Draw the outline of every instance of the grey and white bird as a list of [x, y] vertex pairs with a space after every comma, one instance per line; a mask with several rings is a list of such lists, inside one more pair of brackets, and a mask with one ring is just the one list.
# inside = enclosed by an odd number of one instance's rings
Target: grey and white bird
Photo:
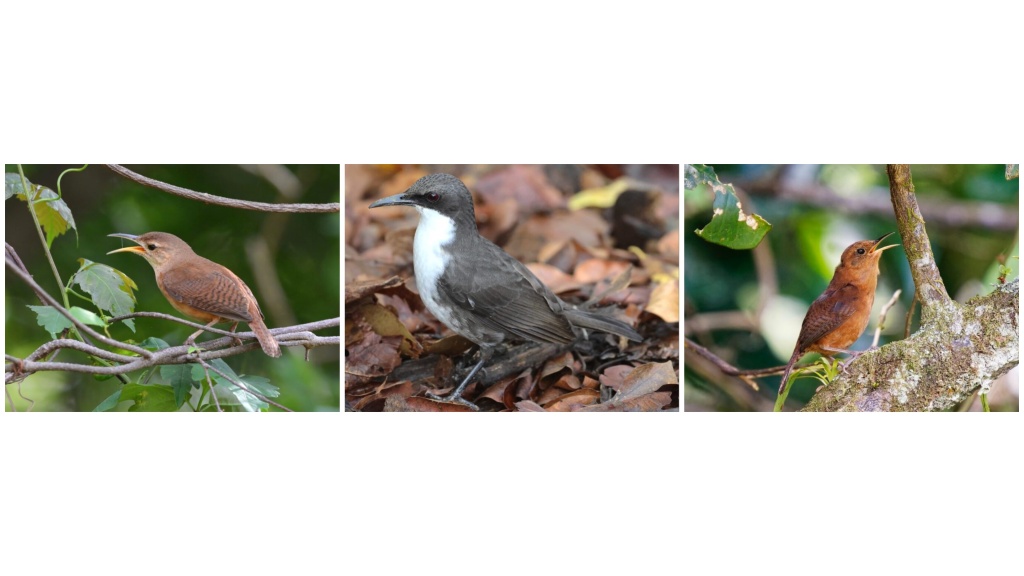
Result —
[[414, 206], [420, 215], [413, 244], [416, 285], [425, 307], [447, 327], [480, 346], [480, 359], [458, 386], [443, 399], [428, 393], [431, 398], [477, 407], [460, 396], [480, 369], [491, 357], [496, 346], [509, 339], [546, 343], [568, 343], [574, 341], [579, 328], [602, 331], [640, 342], [642, 336], [625, 322], [595, 312], [578, 309], [558, 298], [525, 266], [496, 245], [478, 233], [471, 193], [459, 179], [449, 174], [439, 173], [422, 177], [403, 193], [372, 202], [370, 208], [400, 205]]

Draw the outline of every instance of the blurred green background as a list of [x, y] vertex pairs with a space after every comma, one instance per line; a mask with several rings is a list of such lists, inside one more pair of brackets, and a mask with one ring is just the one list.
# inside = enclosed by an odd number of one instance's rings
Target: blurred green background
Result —
[[[114, 267], [131, 277], [138, 286], [136, 311], [154, 311], [180, 316], [157, 289], [151, 265], [134, 254], [105, 254], [127, 242], [106, 235], [116, 232], [136, 234], [161, 230], [181, 237], [199, 254], [231, 269], [251, 287], [271, 328], [340, 317], [340, 214], [269, 213], [215, 206], [175, 196], [131, 182], [100, 165], [90, 165], [85, 171], [65, 174], [61, 182], [63, 198], [71, 210], [78, 229], [56, 239], [51, 250], [63, 283], [79, 269], [77, 259], [84, 258]], [[162, 182], [233, 199], [285, 203], [323, 203], [340, 201], [340, 165], [127, 165], [129, 169]], [[296, 411], [335, 411], [339, 409], [340, 349], [331, 345], [310, 349], [308, 362], [303, 348], [285, 348], [283, 357], [273, 360], [257, 350], [225, 359], [235, 372], [264, 376], [282, 390], [278, 402]], [[35, 411], [90, 411], [121, 386], [116, 378], [101, 381], [82, 373], [46, 372], [30, 375], [21, 385], [21, 394], [35, 401]], [[26, 306], [40, 303], [20, 279], [6, 275], [6, 353], [22, 359], [50, 338]], [[5, 237], [43, 288], [60, 301], [57, 287], [25, 202], [15, 198], [7, 200]], [[153, 335], [177, 346], [192, 332], [187, 327], [160, 319], [136, 318], [136, 334], [120, 323], [111, 328], [113, 338], [140, 341]], [[22, 165], [27, 179], [56, 191], [58, 175], [72, 165]], [[86, 358], [78, 352], [62, 351], [61, 361], [86, 362]], [[18, 411], [28, 406], [11, 384], [8, 391]], [[257, 279], [256, 269], [270, 269], [269, 279]], [[92, 304], [72, 296], [72, 304], [92, 309]], [[5, 172], [18, 173], [18, 165], [6, 165]], [[318, 331], [320, 335], [337, 335], [339, 330]], [[218, 328], [229, 329], [231, 324], [218, 324]], [[237, 330], [249, 330], [243, 322]], [[214, 336], [201, 335], [200, 342]], [[124, 401], [117, 409], [128, 409]]]
[[[843, 249], [857, 240], [876, 239], [888, 232], [898, 232], [890, 200], [885, 165], [712, 165], [722, 182], [734, 185], [745, 211], [758, 213], [774, 226], [757, 252], [731, 250], [705, 241], [692, 232], [710, 221], [713, 196], [705, 185], [684, 192], [685, 334], [741, 370], [776, 366], [787, 363], [809, 304], [827, 287]], [[1005, 256], [1009, 281], [1017, 277], [1019, 179], [1005, 179], [1006, 164], [988, 165], [911, 165], [913, 180], [938, 265], [949, 294], [959, 302], [991, 291], [998, 275], [998, 259]], [[689, 365], [689, 354], [684, 376], [685, 410], [772, 410], [780, 377], [759, 378], [760, 391], [715, 370]], [[882, 255], [874, 308], [868, 329], [852, 349], [870, 347], [880, 309], [898, 288], [903, 291], [896, 306], [889, 312], [880, 343], [903, 338], [906, 316], [912, 302], [914, 286], [903, 249], [895, 248]], [[1019, 410], [1018, 369], [1013, 370], [993, 385], [989, 400], [993, 410]], [[801, 407], [813, 394], [817, 384], [811, 379], [797, 380], [787, 402], [787, 410]], [[911, 333], [919, 327], [919, 306], [912, 320]], [[975, 397], [959, 408], [979, 409]], [[884, 244], [901, 243], [897, 233]], [[807, 356], [801, 364], [808, 364], [814, 356]]]

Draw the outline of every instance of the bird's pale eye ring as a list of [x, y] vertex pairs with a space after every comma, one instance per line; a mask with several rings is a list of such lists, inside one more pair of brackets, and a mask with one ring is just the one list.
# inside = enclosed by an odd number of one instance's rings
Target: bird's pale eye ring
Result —
[[148, 250], [154, 250], [158, 247], [154, 244], [148, 244], [147, 247]]
[[865, 249], [863, 248], [858, 248], [857, 253], [862, 255], [863, 254], [865, 253]]

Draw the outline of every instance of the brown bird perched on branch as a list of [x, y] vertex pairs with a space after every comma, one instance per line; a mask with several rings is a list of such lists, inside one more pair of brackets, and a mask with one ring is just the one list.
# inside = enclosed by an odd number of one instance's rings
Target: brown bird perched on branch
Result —
[[812, 303], [804, 319], [796, 346], [783, 375], [779, 390], [780, 396], [785, 389], [794, 364], [806, 353], [813, 352], [830, 357], [836, 353], [843, 352], [855, 356], [861, 353], [847, 350], [861, 335], [867, 326], [873, 304], [879, 270], [878, 262], [883, 251], [900, 245], [896, 244], [879, 248], [879, 244], [893, 233], [889, 233], [874, 241], [867, 240], [854, 243], [844, 251], [831, 281], [823, 294]]
[[[281, 353], [279, 345], [265, 324], [264, 319], [253, 293], [239, 277], [225, 267], [196, 254], [188, 244], [172, 234], [161, 232], [150, 232], [139, 236], [117, 233], [108, 236], [131, 240], [139, 245], [121, 248], [107, 253], [128, 252], [140, 255], [153, 266], [158, 287], [173, 307], [183, 314], [201, 322], [207, 322], [207, 327], [220, 322], [234, 321], [232, 332], [240, 321], [248, 322], [264, 352], [271, 357], [279, 357]], [[189, 346], [203, 330], [198, 330], [185, 341]]]

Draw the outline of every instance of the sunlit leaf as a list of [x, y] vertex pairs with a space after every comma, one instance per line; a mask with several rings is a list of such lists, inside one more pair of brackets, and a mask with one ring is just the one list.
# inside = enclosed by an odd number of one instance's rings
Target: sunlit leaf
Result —
[[177, 411], [178, 407], [172, 387], [167, 385], [154, 385], [126, 384], [121, 393], [121, 401], [132, 401], [133, 404], [128, 411], [159, 412]]
[[52, 338], [56, 339], [59, 333], [66, 329], [73, 327], [73, 323], [56, 309], [49, 305], [37, 306], [29, 305], [28, 307], [36, 313], [38, 325], [44, 328], [50, 334]]
[[711, 167], [702, 165], [691, 165], [687, 164], [684, 171], [685, 187], [690, 188], [702, 184], [708, 185], [714, 191], [713, 214], [711, 221], [702, 229], [695, 232], [707, 241], [735, 249], [751, 249], [757, 246], [772, 226], [759, 215], [746, 212], [736, 195], [732, 185], [721, 183]]
[[52, 246], [52, 242], [56, 237], [65, 233], [70, 229], [76, 229], [72, 214], [66, 203], [54, 192], [50, 189], [27, 181], [29, 189], [27, 194], [22, 182], [21, 175], [13, 173], [5, 173], [5, 194], [7, 199], [16, 194], [20, 200], [28, 201], [31, 197], [33, 207], [37, 217], [45, 232], [48, 246]]
[[127, 276], [112, 267], [82, 258], [79, 262], [81, 267], [74, 277], [74, 282], [90, 295], [94, 303], [100, 308], [109, 312], [114, 316], [129, 314], [134, 311], [135, 299], [133, 290], [137, 289], [136, 284]]
[[72, 316], [80, 322], [84, 324], [103, 327], [106, 324], [101, 317], [92, 311], [75, 306], [68, 309]]
[[1006, 167], [1005, 176], [1006, 180], [1010, 180], [1014, 179], [1019, 178], [1019, 164], [1007, 164]]

